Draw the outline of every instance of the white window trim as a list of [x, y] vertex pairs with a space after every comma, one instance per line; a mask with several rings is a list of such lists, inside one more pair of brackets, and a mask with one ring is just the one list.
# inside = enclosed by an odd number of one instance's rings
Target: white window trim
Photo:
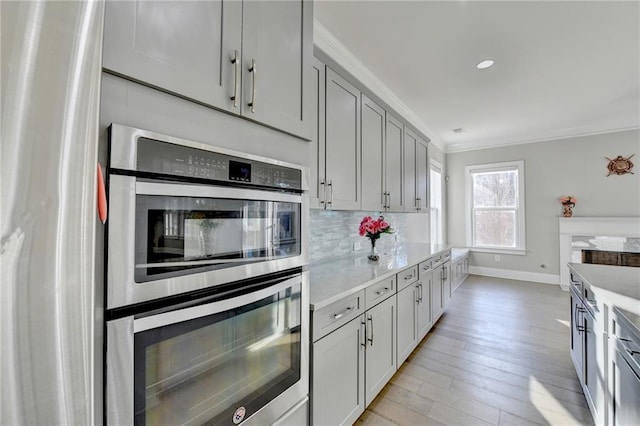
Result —
[[[515, 161], [474, 165], [465, 167], [465, 202], [466, 236], [466, 242], [471, 251], [501, 254], [526, 255], [526, 236], [525, 231], [526, 227], [525, 216], [525, 178], [524, 160]], [[472, 197], [472, 173], [480, 171], [485, 172], [508, 170], [514, 170], [518, 170], [518, 216], [517, 243], [515, 248], [484, 246], [472, 246], [473, 241], [472, 205], [471, 195]]]
[[[436, 171], [440, 174], [441, 178], [441, 183], [440, 194], [441, 198], [439, 232], [439, 239], [438, 237], [439, 244], [444, 244], [444, 229], [445, 225], [444, 210], [444, 178], [443, 168], [442, 164], [434, 159], [429, 159], [429, 176], [432, 169]], [[431, 205], [431, 182], [429, 181], [428, 195], [429, 199], [429, 208], [430, 216], [435, 214], [436, 208]], [[430, 241], [433, 242], [433, 239], [431, 235], [431, 216], [430, 218], [429, 229], [430, 237]]]

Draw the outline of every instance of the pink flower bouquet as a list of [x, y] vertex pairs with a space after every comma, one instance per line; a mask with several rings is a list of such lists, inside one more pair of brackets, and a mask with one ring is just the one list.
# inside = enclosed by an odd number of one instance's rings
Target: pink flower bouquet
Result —
[[371, 216], [365, 216], [362, 220], [359, 227], [359, 236], [365, 236], [370, 239], [372, 246], [372, 254], [368, 257], [372, 260], [378, 260], [379, 258], [375, 250], [375, 246], [376, 240], [380, 238], [381, 234], [391, 234], [393, 231], [388, 222], [386, 222], [382, 216], [375, 220]]

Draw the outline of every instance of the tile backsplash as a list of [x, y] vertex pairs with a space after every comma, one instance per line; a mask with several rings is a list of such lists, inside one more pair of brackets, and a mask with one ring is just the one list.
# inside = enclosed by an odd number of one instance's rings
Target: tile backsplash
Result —
[[[371, 246], [368, 238], [360, 236], [358, 232], [359, 225], [363, 217], [368, 216], [377, 217], [379, 213], [356, 211], [338, 211], [310, 209], [310, 258], [312, 262], [324, 259], [354, 254], [354, 243], [358, 242], [362, 245], [359, 251], [366, 252], [370, 251]], [[399, 213], [385, 213], [384, 216], [394, 230], [394, 234], [383, 234], [376, 244], [379, 251], [391, 249], [396, 244], [407, 241], [407, 214]]]

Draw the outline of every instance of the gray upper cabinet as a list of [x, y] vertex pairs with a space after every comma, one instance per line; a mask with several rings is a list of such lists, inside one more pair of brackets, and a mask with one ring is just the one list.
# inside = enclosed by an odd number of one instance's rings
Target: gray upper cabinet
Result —
[[325, 138], [326, 142], [326, 155], [325, 180], [327, 197], [326, 202], [326, 208], [348, 210], [359, 210], [361, 202], [361, 190], [360, 181], [361, 165], [360, 146], [360, 91], [327, 67], [326, 72]]
[[309, 192], [310, 208], [324, 208], [326, 195], [325, 192], [325, 123], [325, 64], [314, 58], [313, 71], [313, 84], [315, 88], [312, 98], [311, 107], [311, 112], [314, 117], [311, 144], [309, 152], [309, 163], [311, 170], [310, 177]]
[[[113, 72], [190, 99], [225, 110], [240, 112], [239, 97], [234, 105], [232, 97], [240, 88], [234, 71], [240, 64], [242, 29], [242, 2], [229, 1], [188, 2], [178, 1], [106, 1], [105, 17], [103, 67]], [[236, 56], [237, 64], [231, 63]]]
[[386, 119], [386, 134], [385, 157], [386, 190], [387, 198], [387, 210], [393, 212], [404, 212], [403, 176], [403, 167], [402, 169], [403, 158], [402, 154], [403, 150], [403, 124], [397, 119], [387, 112]]
[[404, 184], [404, 198], [405, 202], [404, 209], [405, 212], [415, 212], [417, 207], [416, 192], [416, 163], [415, 159], [416, 153], [416, 147], [418, 142], [417, 135], [412, 131], [406, 127], [404, 129], [404, 150], [403, 154]]
[[417, 211], [422, 212], [427, 212], [429, 207], [428, 186], [429, 165], [428, 154], [428, 142], [419, 137], [418, 138], [416, 148], [416, 191], [417, 195], [416, 199], [417, 203]]
[[243, 7], [242, 73], [243, 74], [242, 115], [275, 128], [311, 139], [312, 115], [308, 100], [313, 91], [311, 71], [313, 62], [313, 6], [310, 0], [270, 1], [244, 0]]
[[363, 94], [362, 99], [361, 123], [362, 145], [361, 149], [362, 155], [362, 210], [369, 210], [382, 211], [385, 206], [384, 156], [385, 146], [385, 111], [373, 101]]
[[246, 117], [269, 126], [311, 140], [312, 120], [310, 102], [313, 91], [312, 78], [312, 3], [306, 0], [265, 2], [255, 1], [140, 1], [106, 1], [103, 67], [111, 72], [200, 103]]

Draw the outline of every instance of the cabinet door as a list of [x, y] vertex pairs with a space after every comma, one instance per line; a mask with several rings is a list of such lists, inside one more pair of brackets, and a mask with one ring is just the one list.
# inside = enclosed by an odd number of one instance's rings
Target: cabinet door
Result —
[[360, 93], [357, 89], [330, 69], [326, 68], [326, 135], [326, 161], [327, 207], [332, 209], [353, 210], [359, 210], [361, 193], [360, 178], [361, 169], [360, 160]]
[[312, 345], [311, 410], [312, 425], [328, 425], [353, 424], [363, 412], [365, 408], [364, 392], [365, 356], [364, 316], [360, 316], [352, 321], [321, 339]]
[[362, 144], [361, 148], [362, 156], [362, 210], [369, 210], [380, 211], [384, 210], [384, 161], [383, 161], [385, 137], [385, 111], [374, 102], [363, 94], [361, 104], [361, 128]]
[[429, 172], [428, 151], [428, 143], [419, 137], [416, 146], [416, 191], [417, 195], [416, 199], [417, 203], [417, 210], [423, 212], [428, 212], [428, 176]]
[[449, 262], [444, 264], [442, 268], [443, 278], [442, 276], [443, 294], [443, 308], [448, 303], [451, 297], [452, 292], [451, 291], [451, 263]]
[[588, 390], [585, 394], [586, 398], [590, 399], [595, 409], [594, 418], [596, 424], [601, 424], [604, 420], [604, 366], [605, 362], [604, 357], [604, 331], [601, 324], [602, 320], [598, 321], [587, 312], [584, 313], [585, 323], [584, 372], [585, 384]]
[[365, 371], [365, 390], [366, 406], [368, 406], [395, 373], [397, 369], [396, 358], [396, 298], [392, 297], [370, 309], [365, 313], [367, 334], [366, 338]]
[[402, 166], [403, 160], [402, 152], [403, 148], [403, 124], [397, 119], [388, 113], [386, 115], [386, 132], [385, 155], [385, 175], [387, 198], [388, 205], [387, 210], [393, 212], [404, 212], [403, 176], [403, 170]]
[[611, 404], [610, 424], [614, 426], [622, 426], [637, 425], [640, 418], [640, 379], [623, 354], [619, 353], [619, 349], [614, 349], [611, 361], [611, 373], [612, 377], [611, 384]]
[[426, 336], [432, 325], [431, 306], [431, 296], [432, 274], [422, 274], [424, 275], [419, 283], [419, 289], [417, 307], [417, 344]]
[[570, 354], [580, 381], [583, 382], [583, 349], [584, 345], [583, 343], [584, 339], [583, 334], [583, 321], [582, 304], [579, 298], [570, 290], [571, 314]]
[[442, 265], [441, 266], [433, 270], [432, 276], [431, 295], [432, 317], [432, 323], [436, 324], [435, 323], [442, 313], [444, 305], [443, 304]]
[[[103, 67], [117, 74], [205, 104], [240, 114], [239, 92], [240, 88], [239, 74], [235, 74], [236, 64], [232, 63], [232, 58], [237, 55], [237, 65], [240, 66], [242, 24], [242, 3], [235, 1], [195, 1], [107, 1], [105, 12]], [[237, 102], [232, 101], [233, 94], [237, 94]]]
[[242, 115], [267, 125], [308, 139], [312, 139], [312, 114], [311, 98], [313, 91], [312, 65], [313, 61], [313, 19], [312, 2], [307, 0], [267, 1], [253, 0], [242, 1], [243, 12], [242, 55], [243, 92]]
[[404, 209], [405, 212], [415, 212], [417, 208], [416, 193], [416, 155], [417, 135], [405, 126], [404, 131], [403, 167], [404, 171], [403, 175], [404, 179], [404, 198], [405, 202]]
[[311, 142], [309, 149], [310, 178], [309, 191], [310, 208], [325, 208], [325, 105], [325, 65], [315, 58], [313, 68], [313, 75], [314, 89], [312, 99], [313, 130]]
[[404, 362], [414, 349], [417, 343], [417, 313], [416, 306], [419, 292], [418, 285], [414, 284], [407, 287], [397, 293], [397, 362], [399, 366]]

